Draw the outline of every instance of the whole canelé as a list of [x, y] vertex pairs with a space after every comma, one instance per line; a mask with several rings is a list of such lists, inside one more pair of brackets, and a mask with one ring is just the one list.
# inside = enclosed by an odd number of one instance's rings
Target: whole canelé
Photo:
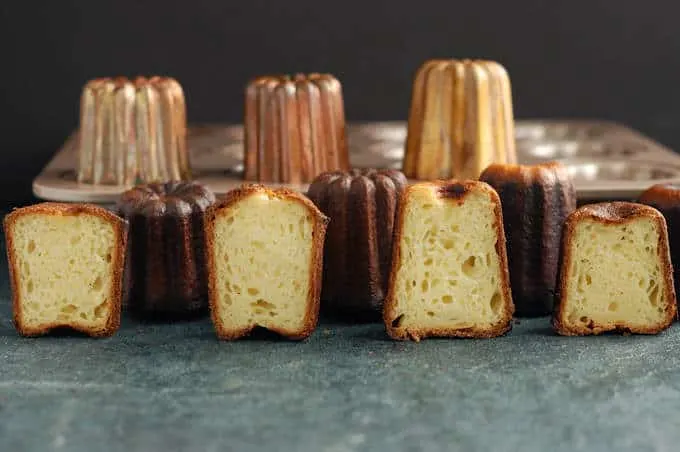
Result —
[[407, 185], [406, 177], [397, 170], [355, 169], [347, 172], [341, 171], [323, 173], [317, 177], [310, 186], [308, 196], [324, 214], [331, 218], [326, 235], [323, 267], [322, 308], [325, 312], [360, 321], [378, 318], [386, 292], [392, 256], [392, 239], [394, 224], [401, 194]]
[[126, 292], [124, 302], [129, 309], [143, 316], [162, 316], [179, 317], [207, 312], [207, 280], [204, 253], [205, 242], [204, 233], [204, 214], [207, 208], [215, 202], [215, 197], [210, 189], [196, 182], [169, 182], [171, 183], [141, 185], [125, 192], [118, 201], [118, 210], [121, 216], [129, 221], [129, 249], [126, 270]]
[[572, 179], [566, 168], [557, 161], [544, 164], [527, 165], [492, 164], [481, 174], [480, 179], [493, 187], [498, 193], [501, 199], [507, 243], [510, 278], [517, 316], [531, 317], [548, 315], [552, 312], [557, 281], [562, 230], [565, 221], [569, 214], [576, 209], [576, 195]]

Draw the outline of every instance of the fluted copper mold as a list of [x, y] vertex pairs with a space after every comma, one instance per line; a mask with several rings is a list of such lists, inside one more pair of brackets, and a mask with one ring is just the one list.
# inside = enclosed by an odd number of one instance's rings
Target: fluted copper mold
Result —
[[346, 142], [344, 108], [341, 85], [337, 79], [327, 74], [298, 75], [294, 76], [267, 76], [256, 78], [249, 83], [246, 89], [244, 132], [245, 137], [244, 178], [250, 181], [285, 183], [308, 183], [324, 171], [349, 170], [349, 156]]
[[404, 175], [413, 179], [429, 180], [443, 178], [476, 179], [490, 163], [515, 163], [517, 159], [515, 146], [513, 110], [510, 80], [504, 67], [494, 61], [474, 60], [430, 60], [420, 67], [414, 80], [403, 168]]
[[102, 185], [116, 185], [129, 187], [139, 183], [165, 182], [187, 180], [191, 178], [189, 157], [186, 144], [186, 110], [183, 91], [179, 83], [171, 78], [154, 76], [150, 78], [139, 77], [133, 80], [122, 77], [94, 79], [88, 82], [83, 89], [81, 97], [77, 179], [79, 183]]

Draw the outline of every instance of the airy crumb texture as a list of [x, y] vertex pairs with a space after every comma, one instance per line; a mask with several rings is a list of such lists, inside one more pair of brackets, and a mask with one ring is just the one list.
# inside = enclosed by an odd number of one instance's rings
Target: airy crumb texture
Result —
[[14, 320], [19, 333], [26, 336], [44, 335], [54, 328], [66, 327], [93, 336], [109, 336], [117, 331], [120, 321], [122, 275], [127, 237], [127, 223], [109, 211], [93, 205], [79, 204], [43, 203], [15, 210], [5, 217], [4, 224], [13, 300]]
[[206, 252], [209, 282], [209, 299], [212, 318], [219, 338], [229, 340], [237, 339], [248, 334], [256, 327], [266, 328], [290, 339], [304, 339], [314, 331], [318, 319], [323, 247], [328, 219], [304, 196], [286, 189], [270, 190], [260, 185], [246, 185], [227, 194], [225, 199], [209, 209], [206, 218]]
[[563, 242], [563, 256], [560, 275], [558, 304], [553, 321], [556, 332], [563, 335], [588, 335], [614, 331], [628, 333], [655, 334], [669, 327], [676, 315], [676, 302], [668, 244], [667, 229], [663, 216], [654, 208], [632, 203], [604, 203], [583, 207], [571, 214], [565, 224]]
[[467, 337], [492, 337], [502, 335], [510, 329], [514, 307], [511, 297], [503, 226], [500, 201], [496, 192], [484, 182], [463, 181], [414, 184], [403, 193], [394, 240], [394, 255], [389, 288], [384, 310], [384, 318], [388, 334], [395, 339], [409, 339], [417, 341], [428, 336]]

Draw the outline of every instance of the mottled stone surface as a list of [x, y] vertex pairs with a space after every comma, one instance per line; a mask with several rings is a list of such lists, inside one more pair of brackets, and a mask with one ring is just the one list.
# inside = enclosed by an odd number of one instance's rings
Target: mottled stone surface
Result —
[[6, 264], [2, 259], [0, 295], [0, 450], [218, 451], [236, 450], [305, 451], [528, 451], [676, 451], [680, 446], [680, 326], [656, 337], [559, 338], [551, 333], [547, 319], [522, 321], [508, 337], [491, 340], [428, 340], [417, 344], [388, 342], [380, 325], [346, 326], [322, 325], [309, 342], [293, 343], [264, 339], [218, 344], [208, 320], [176, 325], [144, 325], [126, 318], [121, 332], [111, 339], [97, 340], [75, 337], [19, 339], [11, 324]]

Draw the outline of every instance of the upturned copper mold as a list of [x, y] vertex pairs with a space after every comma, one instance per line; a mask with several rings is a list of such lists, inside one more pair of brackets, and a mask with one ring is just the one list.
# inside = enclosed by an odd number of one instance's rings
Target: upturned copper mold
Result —
[[77, 181], [81, 184], [131, 186], [140, 182], [160, 182], [186, 180], [191, 179], [189, 157], [186, 144], [186, 111], [183, 91], [179, 83], [172, 78], [160, 77], [128, 79], [123, 77], [94, 79], [88, 82], [82, 90], [80, 109], [80, 129], [78, 147]]
[[324, 171], [349, 170], [349, 160], [345, 135], [345, 120], [341, 85], [337, 79], [327, 74], [298, 75], [292, 76], [267, 76], [254, 79], [246, 87], [245, 117], [244, 178], [249, 181], [291, 183], [307, 183]]
[[475, 60], [429, 60], [418, 70], [413, 85], [403, 170], [406, 176], [413, 179], [430, 180], [441, 178], [474, 179], [491, 163], [516, 163], [517, 159], [515, 147], [513, 112], [510, 79], [502, 65], [493, 61]]

